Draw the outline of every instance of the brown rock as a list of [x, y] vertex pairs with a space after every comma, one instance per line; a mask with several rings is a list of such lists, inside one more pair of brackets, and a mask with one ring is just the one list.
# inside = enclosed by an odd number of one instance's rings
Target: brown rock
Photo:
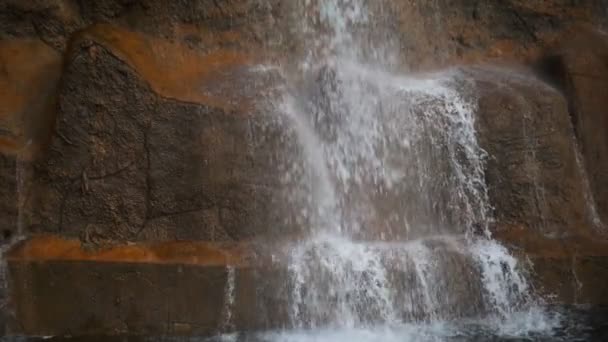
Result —
[[561, 38], [563, 32], [571, 26], [584, 23], [596, 26], [606, 24], [603, 7], [600, 1], [575, 2], [557, 1], [528, 1], [518, 0], [496, 1], [443, 0], [432, 2], [410, 1], [390, 1], [391, 11], [384, 11], [386, 23], [396, 23], [400, 29], [401, 53], [408, 65], [415, 70], [451, 66], [455, 64], [487, 62], [514, 62], [531, 61], [540, 55], [543, 49]]
[[38, 40], [6, 40], [0, 42], [0, 101], [3, 105], [0, 111], [0, 152], [12, 154], [26, 154], [31, 156], [40, 145], [48, 144], [56, 111], [55, 105], [57, 87], [61, 72], [61, 56], [42, 42]]
[[209, 266], [223, 266], [227, 265], [244, 266], [251, 256], [248, 256], [243, 247], [232, 244], [214, 244], [207, 242], [174, 242], [120, 245], [96, 250], [87, 250], [79, 240], [71, 240], [49, 235], [43, 235], [33, 237], [13, 247], [4, 257], [9, 261], [78, 261], [170, 264]]
[[[177, 43], [162, 39], [155, 38], [109, 25], [96, 25], [81, 33], [80, 39], [90, 39], [110, 49], [113, 55], [129, 65], [144, 79], [156, 93], [163, 97], [184, 102], [193, 102], [223, 109], [228, 111], [240, 109], [234, 105], [247, 106], [255, 94], [247, 94], [247, 90], [253, 90], [255, 81], [253, 73], [248, 70], [256, 65], [255, 60], [250, 56], [235, 49], [220, 49], [204, 54]], [[93, 47], [90, 51], [94, 60], [98, 51]]]
[[591, 225], [588, 205], [585, 200], [583, 171], [576, 163], [576, 144], [566, 101], [560, 92], [531, 75], [510, 69], [476, 70], [476, 91], [479, 97], [477, 119], [480, 144], [489, 154], [487, 161], [486, 176], [491, 202], [495, 209], [495, 218], [500, 225], [524, 226], [531, 230], [540, 232], [547, 237], [565, 237], [588, 232]]
[[56, 113], [57, 88], [61, 71], [61, 56], [38, 39], [30, 40], [8, 40], [0, 41], [0, 112], [0, 183], [0, 229], [2, 242], [13, 236], [18, 228], [18, 208], [26, 196], [23, 184], [27, 173], [21, 165], [21, 160], [28, 160], [37, 156], [50, 140]]
[[243, 0], [216, 1], [210, 0], [176, 1], [153, 0], [135, 1], [113, 0], [85, 1], [59, 0], [7, 0], [0, 3], [0, 39], [9, 38], [34, 38], [42, 40], [57, 50], [64, 51], [72, 35], [76, 32], [96, 23], [110, 23], [135, 31], [159, 37], [174, 39], [204, 51], [211, 51], [218, 47], [239, 47], [247, 51], [247, 47], [262, 45], [262, 40], [280, 40], [280, 35], [272, 33], [276, 18], [282, 6], [281, 2], [276, 0], [262, 2]]
[[606, 305], [608, 301], [604, 287], [597, 284], [604, 284], [608, 276], [608, 269], [605, 265], [608, 260], [608, 240], [605, 236], [587, 235], [571, 236], [567, 238], [549, 238], [537, 232], [533, 232], [527, 227], [503, 227], [495, 236], [511, 247], [522, 260], [527, 260], [533, 268], [530, 277], [536, 289], [549, 303], [562, 304], [581, 304]]
[[[597, 204], [597, 212], [601, 221], [608, 222], [608, 118], [605, 110], [608, 105], [608, 37], [604, 34], [588, 28], [578, 28], [565, 37], [557, 46], [548, 51], [544, 59], [539, 62], [542, 70], [555, 84], [563, 90], [568, 101], [571, 118], [576, 134], [592, 194], [588, 200]], [[597, 221], [596, 226], [602, 226]]]
[[[289, 321], [289, 301], [294, 287], [286, 274], [287, 268], [282, 259], [280, 244], [268, 246], [262, 251], [252, 244], [223, 244], [199, 242], [179, 243], [151, 243], [112, 247], [96, 251], [86, 250], [80, 242], [51, 236], [43, 236], [22, 242], [7, 254], [12, 313], [9, 317], [9, 333], [14, 334], [67, 336], [81, 337], [92, 335], [171, 335], [203, 336], [232, 331], [246, 332], [289, 327], [294, 323]], [[429, 247], [438, 255], [441, 265], [450, 269], [459, 269], [458, 275], [434, 285], [441, 310], [457, 317], [478, 313], [482, 309], [480, 283], [469, 280], [468, 275], [476, 272], [471, 260], [438, 240], [429, 242]], [[387, 250], [386, 261], [398, 265], [391, 273], [390, 281], [400, 285], [396, 300], [405, 301], [411, 300], [410, 286], [416, 283], [415, 267], [405, 260]], [[401, 315], [413, 319], [424, 313], [418, 308], [405, 306]], [[325, 304], [331, 312], [333, 296], [329, 293]], [[268, 256], [278, 252], [277, 260], [269, 263]], [[329, 278], [314, 278], [317, 287]], [[372, 315], [365, 320], [375, 322], [378, 318]], [[465, 306], [460, 298], [468, 298]]]
[[[265, 279], [276, 279], [279, 273], [272, 267], [251, 268], [250, 262], [254, 252], [251, 246], [199, 242], [177, 243], [134, 244], [93, 251], [87, 250], [80, 242], [51, 236], [42, 236], [23, 242], [7, 254], [11, 312], [8, 318], [9, 333], [39, 336], [73, 336], [79, 338], [93, 335], [104, 336], [171, 335], [204, 336], [241, 329], [261, 329], [270, 326], [284, 326], [286, 315], [281, 316], [277, 309], [286, 307], [271, 290], [281, 286], [259, 287], [255, 285]], [[277, 313], [269, 316], [257, 310], [262, 307]]]
[[596, 285], [605, 283], [608, 275], [605, 265], [608, 255], [608, 237], [594, 225], [591, 203], [587, 199], [584, 170], [576, 161], [576, 138], [570, 118], [567, 100], [561, 92], [522, 70], [481, 68], [464, 70], [474, 78], [476, 92], [479, 96], [477, 122], [480, 142], [489, 155], [486, 168], [486, 178], [496, 221], [492, 229], [495, 238], [505, 243], [523, 260], [530, 260], [532, 267], [531, 277], [536, 287], [551, 303], [604, 304], [607, 300], [602, 286]]
[[[35, 232], [60, 232], [95, 244], [112, 241], [174, 239], [226, 240], [255, 236], [273, 229], [281, 229], [269, 207], [273, 202], [273, 187], [277, 184], [272, 172], [273, 154], [281, 148], [278, 139], [262, 137], [271, 131], [261, 107], [254, 106], [253, 99], [264, 100], [263, 96], [270, 95], [278, 77], [273, 73], [255, 71], [247, 62], [241, 54], [230, 51], [219, 51], [207, 55], [193, 52], [188, 46], [160, 41], [138, 34], [103, 25], [84, 32], [74, 40], [65, 68], [60, 94], [56, 133], [46, 157], [32, 164], [31, 192], [25, 211], [27, 230]], [[156, 59], [157, 54], [164, 54], [164, 58]]]

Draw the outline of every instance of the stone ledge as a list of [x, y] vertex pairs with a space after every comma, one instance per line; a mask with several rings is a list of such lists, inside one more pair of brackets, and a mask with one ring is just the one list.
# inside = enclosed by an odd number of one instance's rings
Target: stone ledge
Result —
[[18, 244], [6, 254], [5, 258], [9, 263], [20, 262], [65, 262], [76, 261], [80, 262], [135, 263], [170, 264], [209, 266], [244, 266], [247, 258], [247, 252], [244, 246], [231, 243], [192, 242], [178, 241], [174, 242], [146, 243], [111, 246], [94, 250], [85, 248], [80, 240], [72, 239], [66, 239], [51, 235], [40, 235]]
[[249, 253], [244, 245], [215, 244], [203, 242], [175, 242], [107, 247], [96, 250], [85, 250], [79, 241], [50, 236], [38, 236], [18, 244], [6, 255], [11, 311], [7, 321], [9, 334], [36, 336], [140, 335], [194, 335], [203, 336], [229, 330], [235, 326], [260, 326], [250, 305], [233, 305], [237, 302], [255, 305], [251, 285], [253, 280], [252, 269], [247, 266]]
[[562, 304], [579, 304], [608, 305], [608, 288], [602, 285], [608, 283], [608, 241], [605, 236], [592, 234], [582, 234], [557, 237], [548, 237], [525, 227], [508, 227], [494, 233], [495, 237], [511, 249], [521, 260], [530, 262], [532, 267], [531, 279], [538, 292], [546, 298], [549, 303]]
[[[220, 332], [264, 330], [289, 327], [287, 293], [289, 286], [284, 267], [277, 267], [276, 261], [265, 259], [264, 255], [276, 250], [274, 245], [267, 246], [264, 253], [252, 243], [169, 242], [159, 243], [143, 243], [86, 250], [79, 241], [63, 239], [55, 236], [38, 236], [19, 244], [6, 254], [11, 311], [7, 321], [9, 333], [32, 336], [90, 336], [94, 335], [133, 336], [208, 336]], [[535, 272], [530, 276], [535, 288], [548, 297], [550, 304], [608, 304], [608, 290], [597, 285], [608, 280], [607, 249], [600, 249], [597, 241], [592, 242], [597, 248], [587, 248], [575, 241], [577, 255], [572, 249], [557, 249], [568, 241], [539, 239], [537, 246], [521, 241], [520, 259], [532, 261]], [[502, 239], [516, 245], [517, 233], [509, 237], [503, 234]], [[466, 279], [453, 279], [447, 285], [468, 284]], [[548, 246], [534, 251], [541, 242]]]

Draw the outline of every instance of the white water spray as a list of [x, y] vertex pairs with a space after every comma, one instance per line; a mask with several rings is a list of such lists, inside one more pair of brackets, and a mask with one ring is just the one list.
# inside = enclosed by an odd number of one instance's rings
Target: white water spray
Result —
[[371, 15], [364, 0], [306, 0], [303, 4], [302, 38], [310, 48], [301, 58], [297, 66], [286, 68], [283, 75], [288, 85], [274, 112], [284, 120], [286, 134], [299, 143], [287, 160], [285, 198], [305, 198], [291, 214], [297, 216], [293, 221], [309, 225], [302, 240], [286, 246], [288, 286], [287, 296], [289, 325], [296, 329], [357, 329], [376, 326], [394, 327], [412, 323], [432, 325], [459, 317], [491, 317], [503, 322], [515, 313], [533, 306], [534, 297], [515, 257], [490, 237], [489, 224], [493, 218], [484, 173], [486, 154], [477, 141], [475, 126], [476, 99], [460, 90], [472, 87], [459, 72], [446, 72], [421, 77], [399, 76], [382, 68], [395, 64], [387, 56], [395, 56], [390, 50], [369, 52], [379, 44], [365, 41], [366, 36], [356, 34], [369, 29]]

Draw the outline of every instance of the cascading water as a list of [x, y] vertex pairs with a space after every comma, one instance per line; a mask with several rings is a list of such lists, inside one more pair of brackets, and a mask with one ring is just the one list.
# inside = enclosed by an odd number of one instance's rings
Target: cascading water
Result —
[[[303, 166], [310, 172], [304, 179], [310, 192], [306, 221], [314, 224], [309, 241], [293, 249], [289, 263], [293, 284], [291, 319], [294, 326], [307, 327], [331, 324], [354, 327], [374, 321], [391, 324], [400, 321], [407, 313], [424, 320], [445, 318], [440, 297], [447, 293], [433, 288], [441, 278], [448, 278], [459, 269], [442, 270], [440, 253], [426, 245], [436, 234], [464, 234], [463, 246], [455, 251], [466, 259], [467, 254], [479, 264], [479, 275], [486, 297], [484, 303], [503, 316], [527, 295], [527, 285], [516, 269], [516, 262], [504, 249], [489, 239], [488, 224], [490, 207], [483, 177], [484, 152], [477, 143], [474, 126], [474, 103], [460, 95], [456, 89], [455, 75], [441, 75], [423, 80], [393, 76], [362, 63], [361, 47], [350, 28], [368, 23], [368, 14], [363, 1], [328, 0], [316, 2], [307, 1], [304, 8], [316, 16], [307, 23], [307, 32], [315, 24], [330, 35], [319, 34], [314, 46], [321, 54], [306, 56], [303, 72], [315, 74], [312, 82], [305, 90], [288, 93], [277, 111], [287, 115], [303, 149]], [[399, 283], [390, 281], [389, 274], [399, 272], [414, 279], [409, 301], [398, 302]], [[369, 241], [387, 241], [420, 239], [416, 243], [375, 246], [368, 242], [355, 242], [354, 238]], [[389, 261], [389, 254], [401, 255]]]
[[[421, 77], [399, 76], [393, 72], [396, 56], [389, 47], [395, 43], [388, 38], [384, 47], [368, 38], [379, 34], [371, 31], [369, 3], [363, 0], [307, 0], [296, 6], [304, 15], [299, 32], [308, 49], [297, 63], [283, 67], [283, 76], [288, 85], [275, 107], [276, 118], [287, 136], [298, 141], [282, 167], [286, 201], [291, 209], [292, 221], [307, 227], [303, 238], [286, 246], [287, 266], [286, 302], [289, 327], [298, 330], [346, 329], [354, 334], [377, 327], [407, 330], [410, 324], [429, 327], [458, 318], [484, 318], [494, 322], [508, 322], [514, 312], [530, 311], [535, 305], [535, 299], [518, 262], [505, 248], [491, 238], [489, 227], [492, 211], [484, 178], [485, 153], [475, 138], [475, 98], [463, 90], [472, 88], [464, 76], [455, 71]], [[266, 336], [271, 340], [288, 340], [295, 335], [271, 335]]]

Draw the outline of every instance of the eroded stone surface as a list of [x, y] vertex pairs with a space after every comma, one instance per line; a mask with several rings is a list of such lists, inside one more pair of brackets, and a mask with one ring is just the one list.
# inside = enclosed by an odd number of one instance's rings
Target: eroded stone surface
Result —
[[[279, 148], [277, 140], [256, 138], [264, 133], [264, 112], [249, 101], [254, 98], [263, 100], [277, 76], [267, 72], [258, 72], [240, 59], [225, 59], [193, 54], [186, 46], [168, 45], [166, 52], [176, 56], [189, 55], [189, 62], [183, 64], [171, 59], [154, 60], [154, 50], [143, 48], [155, 44], [139, 36], [132, 45], [123, 42], [133, 39], [128, 32], [119, 35], [112, 28], [104, 28], [101, 33], [96, 29], [75, 42], [66, 65], [59, 99], [60, 113], [57, 119], [56, 135], [46, 156], [32, 165], [33, 172], [29, 191], [33, 194], [25, 205], [27, 230], [35, 232], [60, 232], [94, 243], [134, 240], [182, 239], [217, 240], [237, 239], [259, 235], [276, 225], [271, 222], [272, 187], [276, 182], [272, 174], [272, 154]], [[217, 82], [209, 78], [206, 69], [221, 74]], [[190, 89], [193, 96], [176, 94], [180, 89]], [[225, 92], [226, 85], [237, 87], [237, 92]], [[223, 89], [210, 96], [207, 87]], [[96, 38], [100, 34], [110, 34], [114, 38]], [[217, 69], [223, 65], [233, 70]]]
[[582, 154], [582, 163], [587, 174], [591, 193], [589, 199], [597, 205], [597, 217], [596, 228], [605, 227], [604, 222], [608, 221], [608, 185], [607, 181], [608, 163], [608, 118], [605, 109], [608, 104], [608, 35], [589, 28], [580, 28], [574, 30], [567, 35], [554, 48], [549, 50], [541, 63], [544, 67], [544, 71], [563, 91], [569, 103], [569, 109], [579, 148]]
[[477, 116], [477, 121], [480, 143], [487, 153], [486, 179], [497, 225], [522, 225], [550, 237], [565, 237], [589, 231], [591, 223], [588, 204], [585, 200], [584, 175], [576, 160], [576, 146], [567, 103], [560, 92], [531, 75], [520, 70], [500, 69], [478, 69], [475, 88], [479, 98]]

